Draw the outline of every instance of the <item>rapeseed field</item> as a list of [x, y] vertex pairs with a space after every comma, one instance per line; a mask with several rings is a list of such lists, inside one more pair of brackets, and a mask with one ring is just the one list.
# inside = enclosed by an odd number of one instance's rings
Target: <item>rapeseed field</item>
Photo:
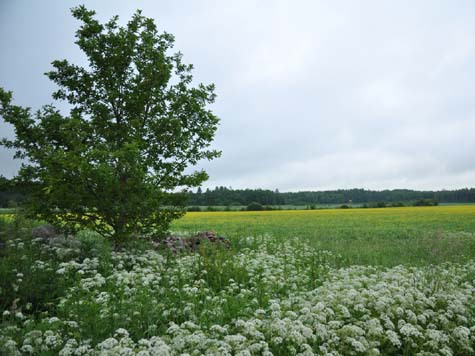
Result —
[[372, 264], [395, 265], [402, 263], [427, 264], [448, 261], [458, 261], [475, 257], [475, 205], [461, 205], [455, 206], [413, 207], [366, 209], [285, 210], [252, 212], [190, 212], [183, 218], [174, 223], [173, 229], [184, 232], [208, 230], [212, 229], [224, 236], [239, 239], [239, 237], [269, 235], [277, 239], [285, 239], [292, 237], [303, 239], [315, 248], [328, 250], [342, 255], [348, 264]]

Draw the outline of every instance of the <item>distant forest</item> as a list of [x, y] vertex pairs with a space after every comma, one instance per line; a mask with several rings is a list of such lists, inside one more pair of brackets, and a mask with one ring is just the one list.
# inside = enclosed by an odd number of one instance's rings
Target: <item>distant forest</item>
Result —
[[[353, 189], [321, 191], [283, 192], [259, 189], [233, 189], [225, 187], [217, 187], [213, 190], [208, 189], [204, 191], [200, 188], [195, 192], [188, 192], [188, 206], [246, 206], [252, 203], [257, 203], [270, 206], [289, 205], [357, 204], [367, 204], [381, 202], [389, 203], [404, 202], [412, 202], [423, 199], [429, 199], [441, 203], [475, 203], [475, 188], [453, 190], [431, 191], [421, 191], [401, 189], [379, 191], [360, 189]], [[28, 189], [17, 185], [12, 181], [0, 176], [0, 207], [3, 208], [21, 205], [28, 195]]]
[[360, 204], [380, 202], [392, 203], [399, 202], [410, 202], [424, 199], [428, 199], [436, 201], [440, 203], [475, 203], [475, 188], [454, 190], [430, 191], [420, 191], [403, 189], [387, 190], [379, 191], [360, 189], [351, 189], [323, 191], [280, 192], [277, 190], [250, 189], [236, 190], [224, 187], [217, 187], [213, 190], [207, 189], [205, 192], [200, 189], [196, 192], [189, 192], [189, 205], [204, 206], [246, 206], [253, 202], [265, 205], [309, 205], [332, 204]]

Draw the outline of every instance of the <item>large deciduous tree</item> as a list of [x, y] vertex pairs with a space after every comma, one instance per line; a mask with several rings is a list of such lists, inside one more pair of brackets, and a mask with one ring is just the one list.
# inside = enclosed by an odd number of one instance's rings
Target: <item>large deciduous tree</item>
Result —
[[2, 145], [15, 150], [15, 158], [24, 159], [17, 179], [30, 183], [33, 189], [27, 211], [38, 218], [70, 228], [90, 228], [119, 242], [133, 235], [159, 234], [165, 232], [171, 221], [181, 216], [184, 211], [186, 189], [200, 185], [208, 177], [204, 171], [190, 172], [187, 167], [195, 165], [199, 160], [216, 158], [221, 153], [210, 148], [219, 120], [206, 106], [215, 100], [214, 85], [192, 85], [191, 65], [184, 64], [180, 53], [170, 54], [174, 39], [169, 33], [159, 33], [153, 20], [145, 17], [138, 10], [125, 27], [118, 26], [118, 16], [103, 25], [94, 18], [95, 12], [82, 6], [72, 9], [73, 16], [82, 22], [76, 34], [76, 43], [88, 58], [88, 66], [84, 68], [63, 60], [53, 61], [54, 70], [45, 74], [60, 87], [53, 95], [54, 100], [67, 100], [70, 108], [69, 115], [64, 115], [54, 105], [45, 105], [33, 115], [30, 109], [12, 104], [12, 93], [0, 88], [0, 116], [14, 127], [16, 136], [14, 140], [3, 139]]

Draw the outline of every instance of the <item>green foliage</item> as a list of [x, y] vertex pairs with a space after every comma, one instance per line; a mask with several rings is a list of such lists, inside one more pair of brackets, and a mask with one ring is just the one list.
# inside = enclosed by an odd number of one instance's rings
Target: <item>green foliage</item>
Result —
[[435, 199], [440, 202], [464, 203], [475, 202], [475, 188], [467, 188], [455, 190], [431, 191], [420, 191], [400, 189], [377, 191], [361, 189], [344, 189], [329, 191], [315, 191], [283, 192], [259, 189], [234, 189], [221, 186], [215, 188], [188, 194], [188, 204], [202, 206], [211, 205], [224, 206], [228, 205], [235, 206], [246, 206], [252, 202], [257, 202], [263, 205], [271, 205], [275, 206], [284, 205], [309, 206], [334, 205], [348, 204], [351, 200], [352, 205], [358, 204], [382, 202], [389, 203], [398, 203], [405, 202], [411, 205], [415, 200], [422, 199]]
[[252, 202], [247, 206], [246, 210], [251, 211], [259, 211], [264, 210], [264, 206], [263, 208], [262, 204], [256, 202]]
[[19, 186], [12, 180], [10, 180], [0, 175], [0, 208], [15, 208], [19, 205], [24, 202], [25, 198], [24, 191], [21, 186]]
[[[50, 242], [39, 242], [35, 250], [42, 251], [41, 264], [28, 262], [39, 257], [21, 241], [13, 239], [9, 242], [9, 253], [18, 263], [10, 265], [22, 272], [13, 271], [9, 282], [18, 283], [17, 293], [25, 298], [0, 309], [0, 355], [141, 354], [167, 355], [190, 354], [293, 355], [297, 354], [388, 355], [438, 354], [471, 355], [474, 350], [474, 285], [475, 263], [470, 261], [413, 267], [400, 265], [390, 268], [355, 265], [343, 266], [341, 257], [313, 246], [299, 237], [274, 238], [269, 236], [236, 238], [231, 240], [232, 248], [228, 249], [206, 242], [196, 252], [171, 255], [139, 246], [142, 241], [131, 240], [128, 251], [106, 251], [111, 242], [84, 231], [80, 236], [79, 254], [71, 254], [67, 246], [52, 246]], [[39, 297], [43, 298], [44, 310], [33, 311], [31, 300]], [[41, 288], [34, 288], [25, 281], [41, 275]], [[12, 290], [0, 290], [0, 301]], [[345, 247], [352, 250], [355, 245], [347, 242]], [[57, 256], [67, 256], [60, 264]], [[82, 254], [87, 244], [87, 258]], [[338, 212], [348, 216], [352, 211]], [[398, 209], [378, 209], [392, 212]], [[243, 215], [264, 214], [251, 212]], [[35, 266], [42, 265], [41, 273]], [[414, 246], [419, 243], [409, 239]]]
[[370, 207], [377, 208], [385, 208], [387, 206], [386, 203], [387, 202], [381, 201], [378, 202], [370, 204]]
[[[14, 310], [23, 306], [23, 312], [31, 314], [52, 311], [51, 307], [58, 298], [64, 295], [67, 287], [77, 280], [68, 280], [61, 275], [55, 273], [61, 263], [73, 259], [81, 260], [86, 256], [92, 257], [97, 250], [103, 246], [101, 241], [94, 241], [94, 248], [88, 249], [86, 244], [80, 244], [77, 240], [60, 238], [53, 240], [32, 239], [30, 232], [32, 227], [37, 223], [26, 219], [21, 215], [17, 215], [13, 221], [0, 220], [1, 251], [0, 258], [0, 308]], [[104, 263], [107, 259], [104, 252], [100, 258]], [[78, 240], [82, 242], [83, 237], [78, 235]]]
[[206, 107], [215, 100], [214, 85], [192, 86], [192, 65], [183, 64], [181, 53], [169, 54], [174, 42], [173, 36], [167, 33], [158, 33], [154, 20], [142, 16], [138, 10], [125, 27], [119, 27], [116, 16], [104, 24], [98, 23], [93, 12], [80, 5], [71, 12], [82, 24], [76, 34], [76, 43], [85, 54], [89, 62], [88, 68], [83, 68], [63, 60], [53, 61], [54, 70], [45, 74], [60, 87], [52, 96], [57, 100], [66, 100], [72, 108], [66, 117], [52, 105], [46, 105], [33, 116], [30, 109], [12, 105], [12, 93], [0, 88], [0, 116], [15, 127], [16, 140], [2, 140], [2, 145], [15, 150], [15, 158], [26, 159], [19, 173], [19, 181], [33, 183], [29, 201], [29, 214], [74, 231], [80, 227], [92, 229], [104, 236], [113, 236], [117, 242], [133, 234], [163, 233], [171, 221], [183, 215], [187, 188], [199, 186], [208, 177], [204, 171], [189, 172], [185, 169], [203, 159], [214, 159], [221, 153], [209, 148], [220, 120]]
[[419, 199], [412, 204], [415, 206], [436, 206], [438, 205], [438, 201], [434, 199]]

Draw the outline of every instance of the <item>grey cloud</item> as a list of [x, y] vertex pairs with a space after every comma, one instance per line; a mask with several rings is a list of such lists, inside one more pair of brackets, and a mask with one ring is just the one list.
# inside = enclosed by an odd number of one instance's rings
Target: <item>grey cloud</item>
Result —
[[[218, 98], [212, 110], [223, 119], [213, 146], [223, 150], [223, 158], [198, 165], [208, 171], [210, 179], [204, 187], [224, 186], [293, 190], [361, 187], [374, 189], [395, 188], [435, 189], [473, 186], [475, 175], [474, 142], [472, 138], [475, 127], [474, 75], [475, 71], [475, 4], [470, 1], [452, 2], [442, 1], [370, 1], [366, 2], [338, 1], [274, 1], [270, 2], [244, 1], [176, 1], [152, 2], [85, 1], [87, 6], [95, 7], [102, 20], [118, 13], [125, 22], [137, 7], [142, 8], [145, 15], [156, 18], [160, 28], [176, 35], [176, 49], [183, 52], [185, 61], [195, 64], [195, 81], [216, 83]], [[4, 5], [0, 17], [0, 39], [7, 49], [0, 59], [0, 84], [14, 91], [19, 103], [34, 106], [49, 102], [52, 85], [40, 74], [48, 70], [51, 59], [67, 58], [80, 63], [85, 59], [72, 44], [76, 24], [69, 14], [68, 4], [51, 1], [32, 2]], [[15, 167], [4, 151], [0, 151], [2, 166], [0, 174], [11, 174]], [[0, 122], [3, 134], [6, 126]]]

